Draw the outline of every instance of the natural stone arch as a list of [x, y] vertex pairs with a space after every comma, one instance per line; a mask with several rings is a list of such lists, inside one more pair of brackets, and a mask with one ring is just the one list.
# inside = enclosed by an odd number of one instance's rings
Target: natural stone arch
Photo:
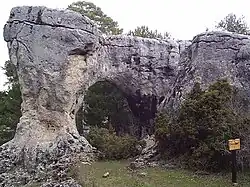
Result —
[[[177, 49], [178, 45], [175, 43], [160, 41], [151, 39], [147, 39], [124, 36], [110, 36], [112, 37], [102, 38], [101, 47], [90, 59], [86, 60], [92, 63], [88, 63], [88, 72], [86, 73], [92, 80], [86, 80], [82, 89], [85, 90], [94, 83], [98, 81], [107, 80], [117, 85], [122, 90], [127, 93], [135, 93], [138, 89], [144, 94], [165, 95], [170, 92], [170, 85], [174, 81], [174, 77], [177, 72], [177, 63], [179, 59], [179, 55]], [[83, 62], [86, 58], [80, 55], [74, 55], [69, 57], [69, 58], [78, 62], [80, 58]]]
[[170, 92], [170, 85], [174, 80], [179, 56], [177, 50], [177, 44], [173, 42], [167, 42], [155, 40], [121, 36], [103, 37], [92, 22], [81, 15], [71, 11], [61, 11], [48, 9], [44, 7], [19, 7], [12, 9], [10, 18], [4, 29], [4, 36], [8, 44], [11, 61], [16, 65], [20, 82], [23, 101], [22, 106], [22, 116], [18, 125], [14, 139], [4, 146], [10, 146], [14, 145], [18, 148], [17, 152], [24, 151], [24, 156], [20, 159], [31, 167], [35, 166], [40, 162], [36, 155], [39, 151], [51, 152], [56, 155], [58, 152], [58, 141], [62, 141], [70, 144], [69, 149], [75, 143], [75, 150], [82, 149], [87, 152], [92, 148], [84, 138], [79, 136], [75, 124], [75, 113], [77, 106], [80, 102], [78, 92], [86, 90], [96, 82], [104, 79], [112, 82], [117, 85], [124, 91], [132, 93], [139, 89], [146, 94], [162, 95]]
[[[4, 38], [8, 45], [10, 59], [17, 68], [22, 95], [22, 115], [14, 139], [0, 147], [0, 174], [10, 171], [18, 165], [39, 173], [42, 167], [50, 170], [55, 160], [65, 164], [71, 162], [71, 157], [80, 156], [87, 159], [92, 148], [84, 137], [79, 136], [75, 126], [75, 113], [77, 106], [81, 101], [80, 95], [91, 85], [100, 80], [106, 79], [113, 82], [126, 92], [135, 93], [138, 89], [143, 94], [153, 94], [160, 99], [164, 98], [163, 107], [167, 105], [174, 109], [182, 100], [184, 95], [191, 89], [194, 82], [200, 81], [203, 87], [223, 77], [228, 78], [232, 83], [245, 92], [250, 99], [249, 76], [249, 55], [250, 37], [246, 36], [223, 32], [213, 32], [200, 34], [191, 41], [178, 41], [170, 40], [164, 41], [126, 36], [103, 36], [89, 19], [77, 13], [67, 10], [54, 10], [43, 7], [17, 7], [12, 9], [9, 20], [4, 29]], [[13, 180], [5, 179], [10, 185], [17, 175], [12, 172]]]
[[[145, 39], [130, 37], [115, 36], [107, 38], [103, 38], [103, 42], [99, 50], [86, 58], [86, 55], [76, 54], [68, 56], [68, 61], [72, 63], [72, 68], [85, 70], [82, 80], [78, 74], [77, 78], [79, 87], [76, 102], [76, 107], [72, 107], [72, 112], [77, 112], [83, 101], [83, 97], [87, 89], [95, 83], [99, 81], [108, 81], [115, 85], [123, 92], [130, 96], [137, 95], [139, 90], [141, 95], [151, 95], [158, 96], [165, 93], [170, 93], [171, 89], [170, 85], [172, 84], [173, 78], [176, 71], [176, 61], [172, 60], [172, 64], [165, 60], [170, 57], [171, 50], [168, 49], [172, 47], [170, 43], [156, 40]], [[158, 54], [154, 52], [156, 47], [158, 50]], [[119, 44], [119, 41], [125, 41], [125, 43]], [[74, 76], [70, 75], [71, 79]], [[178, 58], [174, 59], [178, 61]]]

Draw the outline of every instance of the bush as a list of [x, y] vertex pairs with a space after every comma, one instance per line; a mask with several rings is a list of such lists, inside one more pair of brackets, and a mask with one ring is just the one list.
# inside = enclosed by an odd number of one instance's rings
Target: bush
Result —
[[87, 137], [88, 140], [92, 146], [96, 147], [99, 151], [103, 153], [103, 156], [99, 157], [102, 159], [108, 159], [112, 160], [125, 159], [136, 156], [140, 153], [140, 151], [137, 146], [143, 146], [143, 142], [139, 141], [135, 138], [131, 136], [127, 135], [121, 136], [117, 136], [114, 131], [109, 131], [108, 129], [102, 128], [92, 127], [94, 128], [91, 128], [90, 132]]
[[[161, 113], [157, 114], [155, 122], [155, 137], [157, 141], [158, 139], [158, 148], [161, 153], [164, 154], [164, 153], [167, 149], [170, 139], [169, 140], [170, 130], [170, 119], [166, 113]], [[168, 144], [165, 143], [168, 142]]]
[[172, 123], [169, 122], [169, 118], [164, 114], [159, 114], [156, 120], [156, 137], [159, 142], [159, 150], [163, 153], [168, 154], [168, 156], [181, 156], [186, 162], [187, 166], [191, 168], [205, 169], [208, 170], [220, 170], [229, 168], [230, 158], [230, 153], [228, 150], [228, 139], [235, 138], [241, 138], [243, 144], [249, 131], [248, 128], [250, 122], [246, 123], [247, 119], [240, 114], [235, 112], [232, 103], [234, 96], [234, 88], [225, 80], [219, 80], [204, 91], [200, 88], [199, 84], [195, 84], [195, 86], [181, 106], [176, 120]]

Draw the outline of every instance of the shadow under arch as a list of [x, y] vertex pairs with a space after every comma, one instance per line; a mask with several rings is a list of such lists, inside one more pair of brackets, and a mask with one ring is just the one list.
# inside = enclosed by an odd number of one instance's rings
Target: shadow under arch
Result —
[[123, 89], [126, 87], [117, 84], [112, 81], [105, 79], [101, 79], [103, 80], [98, 81], [89, 87], [85, 94], [80, 96], [83, 98], [81, 104], [78, 108], [75, 115], [76, 124], [78, 131], [81, 135], [86, 135], [88, 132], [90, 127], [93, 126], [108, 128], [112, 127], [115, 131], [118, 136], [126, 134], [136, 137], [139, 139], [144, 137], [145, 135], [154, 133], [153, 121], [156, 115], [157, 109], [157, 105], [159, 101], [155, 95], [150, 95], [142, 94], [139, 89], [133, 92], [131, 89]]

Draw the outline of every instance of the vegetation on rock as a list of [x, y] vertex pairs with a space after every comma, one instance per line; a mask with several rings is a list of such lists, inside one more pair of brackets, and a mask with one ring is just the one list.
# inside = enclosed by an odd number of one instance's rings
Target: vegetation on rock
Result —
[[[161, 153], [168, 157], [174, 157], [179, 156], [188, 161], [187, 164], [190, 168], [201, 168], [211, 170], [225, 169], [229, 167], [229, 154], [226, 141], [230, 138], [240, 137], [243, 143], [248, 141], [247, 136], [249, 129], [250, 122], [249, 118], [238, 106], [246, 105], [247, 101], [242, 101], [237, 91], [225, 80], [220, 80], [210, 86], [206, 90], [202, 90], [199, 84], [195, 84], [193, 89], [182, 104], [176, 117], [170, 116], [166, 113], [160, 113], [156, 118], [155, 127], [155, 134], [159, 143], [158, 148]], [[155, 117], [156, 105], [151, 104], [157, 100], [152, 96], [151, 98], [137, 93], [136, 97], [125, 95], [115, 86], [105, 81], [97, 83], [88, 90], [84, 99], [84, 104], [77, 114], [76, 121], [80, 133], [82, 133], [82, 127], [85, 123], [92, 127], [88, 139], [92, 145], [98, 148], [105, 156], [102, 158], [109, 159], [122, 159], [134, 156], [139, 153], [137, 147], [142, 144], [136, 139], [141, 138], [143, 128], [151, 126], [149, 121]], [[9, 90], [0, 92], [0, 145], [9, 140], [14, 136], [17, 123], [21, 115], [21, 93], [15, 66], [7, 61], [4, 68], [6, 76], [8, 77]], [[121, 34], [123, 31], [119, 26], [117, 22], [102, 12], [101, 8], [90, 2], [84, 1], [78, 1], [68, 6], [68, 9], [78, 12], [88, 17], [95, 22], [100, 30], [106, 34]], [[248, 27], [243, 18], [237, 18], [234, 14], [230, 14], [218, 23], [217, 28], [222, 28], [228, 31], [243, 34], [248, 34]], [[151, 30], [146, 26], [141, 26], [132, 31], [129, 31], [128, 35], [150, 38], [154, 38], [165, 39], [169, 37], [168, 33], [160, 33], [156, 30]]]
[[235, 96], [234, 88], [225, 80], [220, 80], [210, 86], [205, 90], [201, 89], [199, 83], [195, 84], [194, 88], [188, 95], [186, 99], [182, 104], [176, 119], [170, 121], [169, 117], [165, 114], [159, 114], [156, 120], [156, 139], [160, 142], [158, 147], [161, 153], [165, 153], [167, 157], [174, 157], [179, 156], [185, 161], [189, 168], [194, 168], [212, 170], [216, 170], [228, 169], [230, 162], [230, 153], [228, 150], [228, 140], [232, 138], [241, 138], [242, 142], [246, 140], [249, 130], [250, 120], [243, 114], [238, 112], [232, 107]]
[[218, 28], [223, 29], [227, 31], [236, 33], [241, 34], [249, 35], [249, 29], [247, 24], [246, 24], [244, 16], [237, 18], [236, 14], [230, 13], [222, 20], [217, 24], [216, 28]]
[[132, 31], [132, 30], [128, 32], [128, 35], [135, 36], [137, 36], [145, 38], [162, 39], [166, 39], [170, 37], [170, 34], [166, 32], [164, 33], [163, 34], [156, 30], [150, 30], [148, 26], [140, 26], [136, 28], [134, 28], [136, 29]]
[[78, 1], [73, 3], [68, 6], [68, 9], [78, 12], [86, 16], [96, 23], [99, 30], [103, 32], [104, 34], [113, 35], [121, 34], [123, 31], [123, 29], [119, 28], [118, 22], [114, 21], [111, 17], [107, 16], [101, 9], [101, 8], [95, 5], [94, 3], [86, 1]]

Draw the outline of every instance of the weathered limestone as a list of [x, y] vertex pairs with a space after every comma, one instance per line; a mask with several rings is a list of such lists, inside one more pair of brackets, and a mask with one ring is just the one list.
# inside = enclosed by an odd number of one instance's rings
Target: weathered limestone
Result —
[[[88, 161], [92, 152], [92, 148], [84, 137], [79, 136], [75, 124], [75, 114], [82, 101], [83, 96], [88, 87], [101, 80], [108, 80], [115, 84], [126, 93], [134, 95], [139, 89], [142, 94], [157, 96], [159, 107], [175, 109], [196, 81], [200, 81], [204, 87], [222, 77], [228, 78], [232, 83], [238, 87], [250, 98], [250, 37], [222, 32], [212, 32], [200, 34], [191, 41], [178, 41], [168, 40], [164, 41], [126, 36], [103, 36], [89, 19], [77, 13], [66, 10], [55, 10], [44, 7], [17, 7], [12, 9], [9, 20], [4, 29], [4, 37], [8, 45], [10, 58], [17, 68], [23, 98], [22, 109], [23, 114], [18, 125], [14, 139], [0, 148], [0, 183], [9, 186], [15, 181], [21, 180], [23, 185], [33, 178], [30, 173], [40, 173], [45, 170], [52, 171], [54, 166], [64, 166], [71, 162], [76, 156]], [[27, 172], [22, 172], [26, 182], [17, 175], [19, 168], [25, 168]]]
[[[248, 36], [236, 34], [225, 32], [208, 32], [195, 36], [190, 46], [186, 48], [186, 50], [182, 52], [179, 62], [179, 69], [177, 77], [176, 75], [176, 80], [172, 86], [173, 89], [172, 96], [168, 97], [168, 106], [176, 106], [176, 104], [180, 103], [183, 98], [187, 92], [191, 89], [195, 82], [199, 82], [205, 87], [214, 82], [218, 79], [223, 78], [227, 78], [230, 82], [232, 84], [237, 87], [248, 100], [250, 99], [250, 68], [249, 64], [250, 60], [250, 37]], [[249, 106], [246, 106], [249, 112], [250, 110]]]

